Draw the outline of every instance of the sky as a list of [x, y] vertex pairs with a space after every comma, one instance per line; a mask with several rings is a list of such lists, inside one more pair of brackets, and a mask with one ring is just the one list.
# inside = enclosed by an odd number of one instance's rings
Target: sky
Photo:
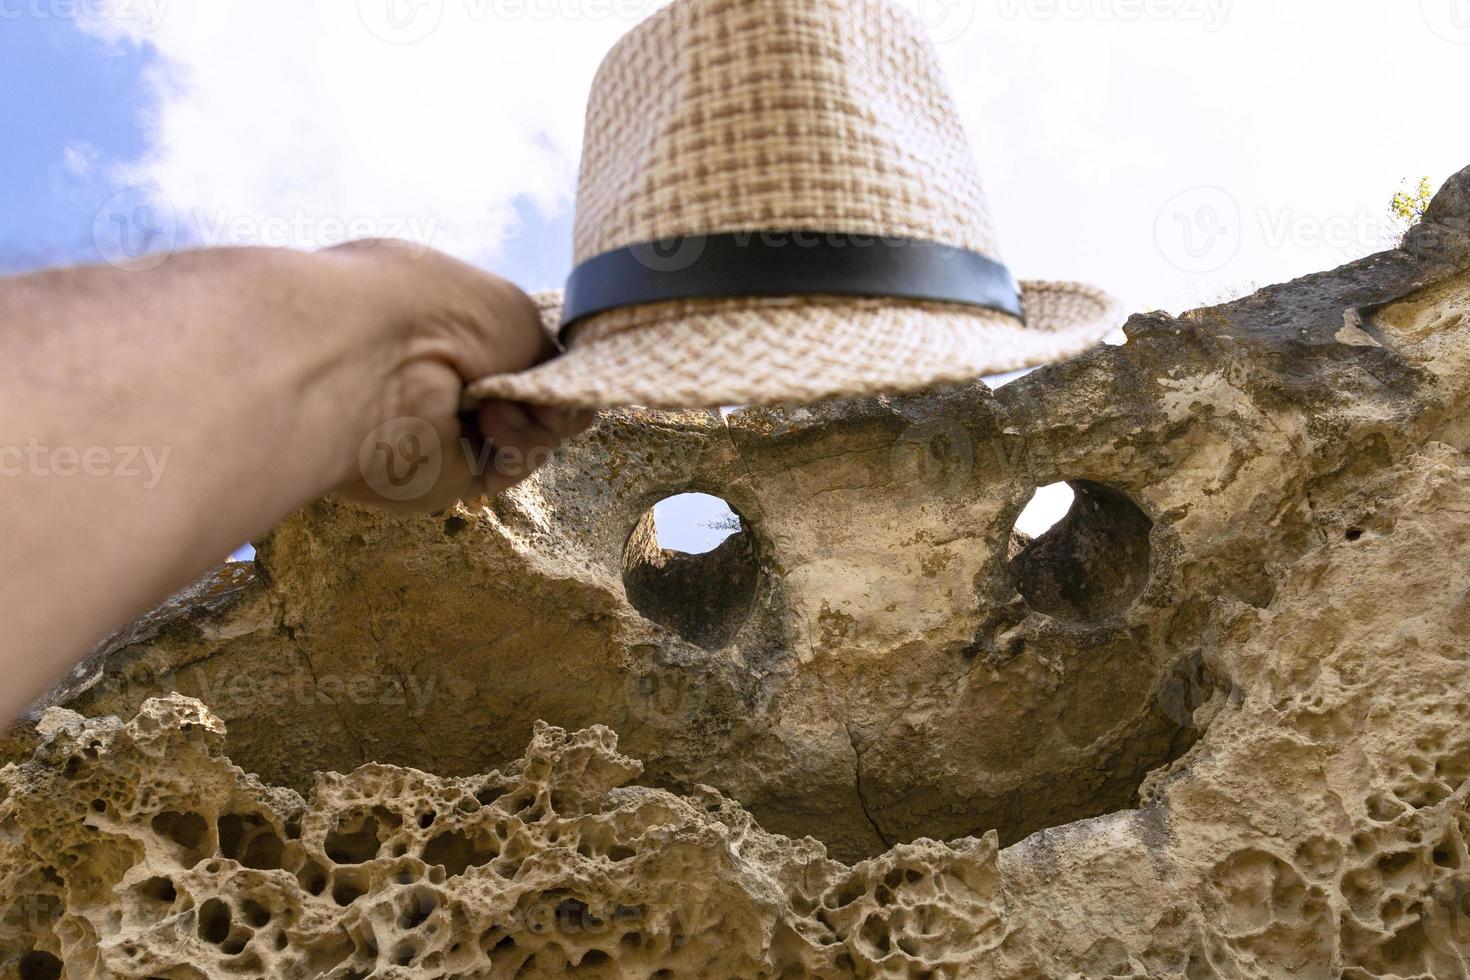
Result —
[[[406, 237], [461, 256], [534, 290], [560, 285], [570, 265], [570, 231], [585, 98], [597, 63], [616, 39], [659, 6], [661, 0], [0, 0], [0, 267], [0, 273], [204, 244], [271, 244], [315, 248], [366, 235]], [[1020, 278], [1080, 279], [1107, 286], [1133, 310], [1183, 311], [1389, 247], [1401, 231], [1386, 211], [1394, 192], [1427, 176], [1436, 184], [1470, 163], [1470, 132], [1460, 105], [1470, 86], [1470, 0], [896, 0], [917, 10], [935, 44], [984, 178], [1003, 257]]]

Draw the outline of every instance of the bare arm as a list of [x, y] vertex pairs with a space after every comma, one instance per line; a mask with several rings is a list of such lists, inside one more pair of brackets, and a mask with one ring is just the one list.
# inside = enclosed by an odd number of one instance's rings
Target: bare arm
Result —
[[475, 472], [483, 454], [462, 452], [459, 400], [466, 379], [524, 368], [548, 356], [551, 348], [529, 299], [508, 283], [436, 253], [419, 256], [391, 243], [371, 243], [313, 254], [263, 249], [206, 250], [176, 255], [149, 272], [90, 266], [0, 280], [0, 617], [0, 724], [6, 724], [108, 632], [144, 611], [304, 504], [334, 489], [393, 506], [441, 509], [464, 497], [500, 490], [519, 480], [565, 436], [585, 426], [587, 418], [505, 405], [484, 405], [473, 420], [512, 465]]

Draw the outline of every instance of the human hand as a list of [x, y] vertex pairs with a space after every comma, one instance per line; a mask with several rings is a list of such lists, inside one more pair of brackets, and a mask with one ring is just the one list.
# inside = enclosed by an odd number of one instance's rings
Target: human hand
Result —
[[[0, 602], [9, 631], [0, 649], [0, 726], [7, 722], [109, 632], [194, 580], [243, 541], [256, 539], [304, 504], [335, 490], [387, 508], [441, 510], [459, 500], [502, 490], [522, 479], [590, 420], [588, 415], [495, 403], [462, 412], [465, 382], [490, 373], [523, 370], [554, 353], [532, 301], [512, 285], [456, 260], [400, 243], [368, 242], [312, 254], [285, 249], [223, 248], [182, 251], [149, 268], [82, 266], [0, 278], [0, 446], [52, 447], [37, 461], [4, 476], [5, 505], [0, 511]], [[143, 479], [141, 457], [158, 463]], [[69, 596], [88, 595], [80, 608]]]
[[374, 241], [349, 244], [317, 255], [341, 278], [339, 287], [350, 304], [344, 312], [359, 321], [346, 329], [361, 343], [354, 356], [364, 374], [360, 383], [371, 395], [346, 428], [355, 466], [338, 489], [355, 500], [394, 510], [442, 510], [457, 501], [500, 492], [523, 480], [550, 458], [564, 440], [586, 429], [594, 413], [493, 401], [462, 412], [464, 383], [489, 374], [522, 370], [553, 355], [555, 348], [532, 299], [507, 281], [434, 251], [422, 253], [405, 243]]

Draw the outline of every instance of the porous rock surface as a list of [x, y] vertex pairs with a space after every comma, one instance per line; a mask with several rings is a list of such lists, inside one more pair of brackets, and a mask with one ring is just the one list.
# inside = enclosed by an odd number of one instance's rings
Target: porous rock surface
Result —
[[[434, 517], [389, 517], [330, 500], [299, 514], [262, 543], [255, 567], [228, 566], [103, 647], [3, 741], [0, 900], [46, 913], [5, 919], [1, 976], [69, 976], [585, 976], [1464, 977], [1470, 941], [1470, 645], [1470, 170], [1452, 179], [1401, 248], [1181, 318], [1135, 315], [1127, 340], [993, 391], [976, 384], [915, 396], [730, 413], [611, 413], [531, 482], [493, 502]], [[720, 494], [744, 517], [748, 531], [702, 561], [663, 553], [643, 517], [655, 500], [687, 489]], [[1070, 516], [1034, 543], [1011, 529], [1033, 488], [1064, 480], [1078, 493]]]

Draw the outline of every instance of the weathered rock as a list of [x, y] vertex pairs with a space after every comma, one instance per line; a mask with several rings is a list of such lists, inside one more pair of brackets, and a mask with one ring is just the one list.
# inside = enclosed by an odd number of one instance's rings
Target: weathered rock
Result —
[[[131, 770], [127, 748], [68, 776], [58, 747], [84, 728], [131, 745], [130, 728], [39, 713], [8, 736], [5, 815], [6, 899], [41, 893], [66, 914], [18, 936], [51, 954], [142, 942], [137, 929], [108, 917], [158, 812], [231, 813], [222, 793], [268, 795], [282, 831], [298, 802], [265, 785], [317, 790], [304, 812], [366, 843], [362, 806], [506, 780], [533, 729], [527, 768], [567, 731], [607, 725], [656, 790], [614, 790], [604, 774], [558, 782], [572, 796], [525, 834], [540, 877], [458, 875], [408, 825], [379, 841], [449, 892], [489, 917], [528, 894], [572, 896], [602, 922], [632, 893], [645, 906], [657, 956], [603, 948], [606, 971], [787, 975], [1186, 976], [1464, 976], [1470, 929], [1466, 794], [1470, 792], [1465, 574], [1470, 564], [1470, 170], [1453, 179], [1400, 249], [1184, 317], [1134, 316], [1126, 343], [1039, 371], [992, 394], [980, 384], [920, 396], [721, 414], [612, 412], [535, 480], [490, 504], [432, 518], [388, 517], [329, 500], [299, 515], [262, 543], [254, 577], [198, 589], [97, 654], [48, 700], [87, 714], [134, 715], [147, 697], [173, 690], [202, 698], [229, 728], [224, 746], [152, 764], [198, 798], [188, 811], [144, 801], [89, 848], [87, 783]], [[631, 536], [654, 501], [690, 489], [724, 496], [749, 527], [688, 589], [665, 584], [682, 565]], [[660, 869], [623, 878], [544, 835], [627, 805], [646, 817], [606, 821], [605, 846], [637, 849], [656, 823], [684, 842]], [[323, 934], [352, 936], [340, 969], [389, 971], [406, 932], [360, 925], [392, 889], [375, 878], [374, 895], [343, 906], [296, 894]], [[1013, 521], [1035, 487], [1067, 479], [1079, 491], [1072, 515], [1034, 543], [1014, 535]], [[698, 886], [714, 945], [672, 944], [676, 878]], [[635, 774], [599, 729], [564, 744], [597, 747], [601, 773]], [[555, 972], [593, 948], [561, 935], [530, 971]], [[313, 939], [295, 933], [285, 947], [311, 976]], [[438, 934], [475, 946], [470, 919], [446, 919]], [[651, 587], [663, 603], [653, 623], [628, 599]], [[222, 789], [229, 769], [219, 752], [262, 777]], [[547, 947], [528, 925], [510, 937], [517, 950]], [[423, 977], [488, 969], [443, 959]], [[245, 885], [226, 875], [219, 897], [242, 903]], [[309, 847], [307, 822], [281, 853]]]
[[[752, 976], [761, 971], [773, 943], [821, 954], [823, 943], [797, 935], [792, 895], [807, 909], [844, 869], [824, 858], [819, 844], [770, 837], [712, 789], [690, 799], [648, 789], [617, 789], [641, 767], [614, 752], [615, 737], [604, 727], [575, 734], [539, 725], [526, 756], [503, 772], [459, 780], [371, 763], [348, 775], [322, 774], [306, 802], [290, 790], [270, 790], [219, 755], [225, 728], [202, 704], [178, 695], [148, 701], [133, 722], [91, 721], [59, 708], [44, 715], [47, 738], [31, 762], [0, 771], [2, 890], [16, 901], [0, 925], [0, 941], [25, 950], [4, 976], [54, 975], [62, 962], [71, 976], [144, 977], [561, 976], [574, 967], [587, 976], [614, 973]], [[939, 854], [988, 856], [990, 891], [995, 890], [994, 838], [939, 850]], [[801, 923], [830, 945], [834, 934], [811, 921]], [[956, 937], [975, 930], [953, 921]]]

